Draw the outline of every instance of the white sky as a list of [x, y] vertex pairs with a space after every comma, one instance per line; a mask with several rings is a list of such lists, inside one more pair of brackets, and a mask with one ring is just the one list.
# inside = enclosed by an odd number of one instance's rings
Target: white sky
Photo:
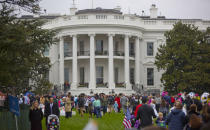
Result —
[[[179, 18], [194, 19], [192, 18], [199, 19], [206, 19], [210, 20], [210, 0], [93, 0], [94, 6], [94, 8], [99, 7], [110, 9], [111, 9], [117, 6], [117, 5], [121, 6], [122, 10], [124, 13], [128, 13], [128, 12], [130, 8], [130, 13], [135, 13], [139, 15], [141, 15], [141, 11], [144, 10], [147, 16], [148, 14], [149, 16], [149, 11], [151, 4], [156, 4], [156, 7], [158, 7], [158, 15], [163, 15], [167, 17], [168, 18]], [[70, 13], [69, 9], [71, 6], [73, 2], [73, 0], [42, 0], [40, 4], [41, 8], [47, 10], [47, 13], [53, 13], [68, 14]], [[92, 8], [92, 0], [75, 0], [76, 5], [79, 10], [84, 9]]]

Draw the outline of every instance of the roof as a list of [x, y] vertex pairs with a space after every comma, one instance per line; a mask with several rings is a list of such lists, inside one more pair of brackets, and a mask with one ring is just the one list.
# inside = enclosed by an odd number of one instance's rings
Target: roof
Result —
[[103, 13], [116, 14], [122, 14], [122, 12], [118, 10], [114, 9], [103, 9], [99, 7], [95, 9], [89, 9], [79, 10], [75, 13], [78, 15], [79, 14], [83, 14], [96, 13]]
[[23, 15], [19, 18], [22, 19], [54, 19], [58, 17], [60, 17], [60, 15], [41, 15], [37, 17], [36, 17], [32, 15]]

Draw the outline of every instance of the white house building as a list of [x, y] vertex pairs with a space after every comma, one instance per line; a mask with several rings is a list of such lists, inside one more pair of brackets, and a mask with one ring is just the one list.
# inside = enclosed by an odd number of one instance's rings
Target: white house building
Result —
[[158, 9], [153, 4], [150, 9], [150, 16], [131, 14], [122, 14], [120, 6], [113, 9], [104, 9], [100, 8], [92, 9], [78, 10], [74, 5], [70, 10], [70, 15], [56, 16], [48, 16], [44, 17], [49, 20], [42, 28], [56, 30], [58, 31], [57, 38], [59, 38], [59, 42], [51, 46], [49, 50], [49, 56], [52, 66], [49, 75], [49, 79], [54, 85], [61, 86], [62, 90], [67, 86], [63, 83], [70, 84], [70, 88], [69, 91], [73, 94], [86, 93], [84, 94], [97, 93], [124, 93], [128, 94], [135, 93], [135, 91], [139, 90], [152, 93], [158, 93], [163, 90], [160, 79], [161, 77], [162, 71], [158, 71], [154, 64], [158, 46], [165, 43], [164, 32], [170, 30], [176, 22], [180, 21], [186, 24], [193, 24], [199, 27], [200, 30], [204, 30], [210, 26], [210, 21], [207, 21], [199, 19], [168, 19], [163, 16], [157, 16]]

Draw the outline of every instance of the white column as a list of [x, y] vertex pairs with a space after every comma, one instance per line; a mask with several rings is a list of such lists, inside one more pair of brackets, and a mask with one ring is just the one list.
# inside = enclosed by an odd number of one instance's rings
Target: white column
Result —
[[96, 77], [95, 74], [96, 76], [95, 71], [95, 38], [94, 40], [95, 34], [89, 34], [90, 38], [90, 78], [89, 85], [89, 89], [95, 89], [96, 87]]
[[135, 39], [135, 84], [138, 85], [140, 84], [140, 45], [139, 38], [138, 35]]
[[113, 38], [114, 34], [108, 34], [108, 41], [109, 53], [108, 68], [108, 81], [109, 89], [114, 89], [115, 88], [114, 79], [114, 68], [113, 61], [114, 63], [113, 58]]
[[129, 71], [130, 73], [129, 58], [129, 38], [130, 36], [129, 35], [125, 35], [124, 40], [124, 51], [125, 55], [124, 60], [124, 78], [127, 91], [128, 90], [132, 89], [131, 88], [130, 81], [130, 75]]
[[59, 45], [60, 53], [59, 68], [59, 81], [60, 79], [61, 91], [63, 89], [64, 81], [64, 38], [62, 37], [60, 37], [60, 41]]
[[73, 57], [72, 62], [72, 89], [76, 89], [77, 87], [77, 83], [78, 85], [77, 80], [77, 35], [72, 35], [72, 44], [73, 42], [72, 47], [72, 57], [73, 55], [72, 59]]

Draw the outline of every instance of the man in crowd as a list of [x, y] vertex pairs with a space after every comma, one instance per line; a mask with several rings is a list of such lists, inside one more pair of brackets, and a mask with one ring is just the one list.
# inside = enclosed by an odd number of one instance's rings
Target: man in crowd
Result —
[[127, 111], [127, 106], [128, 108], [127, 104], [128, 106], [128, 99], [125, 95], [124, 93], [120, 100], [122, 108], [124, 114], [126, 115]]
[[46, 103], [45, 110], [44, 112], [46, 113], [44, 114], [46, 118], [46, 124], [47, 126], [48, 116], [52, 114], [53, 114], [58, 116], [59, 118], [60, 114], [59, 108], [57, 103], [55, 102], [54, 101], [53, 97], [50, 97], [49, 102], [50, 103]]
[[139, 120], [140, 120], [141, 124], [142, 129], [143, 128], [147, 126], [152, 125], [152, 117], [154, 118], [156, 117], [155, 113], [153, 109], [150, 105], [146, 104], [148, 99], [146, 98], [148, 97], [142, 97], [142, 104], [141, 108], [140, 106], [138, 110], [136, 119]]

